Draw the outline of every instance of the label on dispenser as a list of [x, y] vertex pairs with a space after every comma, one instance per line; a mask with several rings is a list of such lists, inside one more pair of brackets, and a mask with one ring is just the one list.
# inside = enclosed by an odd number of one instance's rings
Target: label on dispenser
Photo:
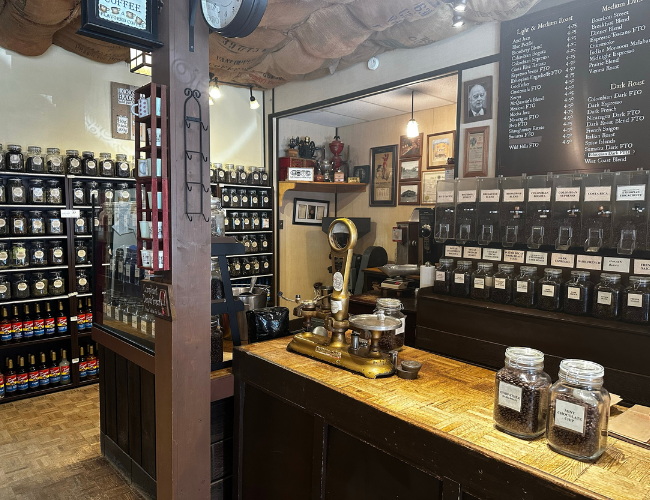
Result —
[[629, 273], [630, 267], [630, 258], [606, 257], [604, 258], [603, 271], [623, 273]]
[[458, 192], [458, 203], [472, 203], [476, 202], [477, 197], [476, 195], [476, 191], [474, 190], [464, 190]]
[[650, 260], [634, 259], [634, 274], [639, 275], [650, 275]]
[[580, 201], [580, 187], [557, 187], [556, 191], [555, 202], [576, 202]]
[[522, 394], [522, 388], [517, 386], [500, 381], [499, 384], [499, 397], [498, 404], [516, 411], [521, 412]]
[[585, 196], [584, 201], [589, 202], [598, 202], [602, 201], [609, 202], [611, 199], [611, 186], [602, 186], [598, 187], [585, 187]]
[[617, 186], [617, 190], [616, 201], [645, 201], [645, 193], [646, 185], [631, 185], [629, 186]]
[[518, 250], [504, 250], [504, 262], [517, 263], [524, 263], [525, 252]]
[[547, 265], [548, 254], [543, 252], [538, 252], [528, 251], [526, 255], [526, 263], [536, 265]]
[[491, 190], [481, 190], [480, 198], [480, 202], [499, 202], [500, 200], [500, 190], [498, 189], [495, 189]]
[[631, 294], [628, 294], [627, 306], [630, 307], [642, 307], [643, 305], [643, 295], [641, 294], [635, 294], [629, 293]]
[[480, 259], [481, 257], [481, 249], [478, 247], [465, 247], [464, 249], [464, 253], [463, 258], [476, 259]]
[[529, 188], [528, 193], [528, 202], [551, 202], [551, 188]]
[[485, 260], [496, 261], [501, 261], [502, 255], [502, 249], [484, 248], [483, 251], [483, 259]]
[[551, 264], [552, 266], [561, 267], [572, 268], [574, 267], [575, 255], [558, 253], [552, 253]]
[[438, 191], [437, 193], [437, 197], [436, 199], [437, 203], [453, 203], [454, 201], [454, 191]]
[[503, 202], [524, 202], [524, 188], [520, 189], [504, 189], [503, 194]]
[[561, 399], [556, 399], [555, 404], [555, 425], [584, 435], [585, 421], [585, 407], [580, 405], [568, 402]]
[[447, 245], [445, 248], [445, 256], [448, 257], [452, 257], [461, 258], [462, 256], [462, 247], [460, 246], [455, 246]]
[[595, 270], [600, 271], [602, 267], [602, 257], [592, 256], [588, 256], [578, 255], [577, 257], [576, 268], [580, 269], [584, 269]]
[[611, 305], [612, 293], [610, 292], [601, 292], [599, 291], [597, 295], [597, 302], [598, 304], [607, 305]]

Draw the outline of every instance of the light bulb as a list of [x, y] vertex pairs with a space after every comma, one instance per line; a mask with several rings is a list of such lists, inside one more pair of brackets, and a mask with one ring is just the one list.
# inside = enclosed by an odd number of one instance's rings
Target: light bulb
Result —
[[216, 82], [211, 82], [210, 85], [209, 94], [212, 99], [217, 99], [221, 97], [221, 94], [219, 86]]
[[466, 1], [467, 0], [455, 0], [454, 3], [453, 9], [457, 12], [465, 12], [467, 8]]
[[452, 24], [453, 27], [456, 28], [462, 27], [465, 23], [464, 18], [459, 14], [454, 14]]
[[258, 109], [260, 106], [259, 102], [258, 102], [254, 96], [251, 96], [250, 99], [250, 109]]
[[214, 105], [214, 101], [211, 95], [209, 95], [209, 104], [210, 106]]
[[415, 138], [419, 136], [419, 127], [417, 121], [414, 119], [410, 119], [407, 125], [407, 131], [406, 133], [408, 138]]

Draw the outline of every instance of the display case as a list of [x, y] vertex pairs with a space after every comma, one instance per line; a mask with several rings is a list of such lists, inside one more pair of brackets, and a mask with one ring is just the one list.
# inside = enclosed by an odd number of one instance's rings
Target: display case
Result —
[[613, 214], [614, 208], [613, 197], [616, 174], [609, 172], [590, 173], [583, 176], [583, 193], [581, 231], [580, 243], [586, 253], [597, 253], [602, 249], [614, 248], [613, 237]]
[[457, 244], [464, 244], [469, 241], [477, 241], [477, 197], [478, 183], [477, 178], [465, 178], [463, 179], [456, 179], [455, 184], [456, 201], [455, 232], [455, 236]]
[[648, 247], [648, 207], [649, 171], [639, 170], [627, 172], [617, 172], [615, 182], [616, 191], [615, 198], [614, 223], [614, 242], [616, 243], [617, 253], [621, 255], [630, 255], [635, 251], [645, 251]]
[[453, 239], [455, 234], [455, 184], [454, 180], [439, 180], [437, 183], [437, 192], [435, 212], [435, 221], [434, 238], [437, 243], [443, 243], [450, 239]]
[[501, 196], [501, 186], [502, 178], [489, 178], [478, 178], [478, 189], [479, 193], [478, 202], [478, 210], [477, 237], [479, 245], [487, 245], [500, 242], [500, 226], [499, 215]]
[[554, 175], [552, 179], [553, 184], [552, 199], [552, 223], [549, 243], [554, 245], [556, 250], [566, 250], [579, 244], [579, 237], [581, 230], [581, 201], [583, 198], [583, 176], [579, 174], [562, 174], [560, 175]]
[[553, 181], [551, 175], [539, 175], [537, 176], [531, 176], [526, 178], [526, 236], [525, 240], [528, 248], [533, 249], [537, 249], [544, 245], [548, 245], [552, 243], [551, 238], [551, 204]]
[[526, 179], [525, 174], [520, 177], [507, 177], [501, 179], [502, 199], [500, 213], [501, 241], [504, 247], [512, 247], [516, 244], [521, 243], [525, 243], [526, 239], [525, 232], [526, 211], [525, 198], [525, 189]]

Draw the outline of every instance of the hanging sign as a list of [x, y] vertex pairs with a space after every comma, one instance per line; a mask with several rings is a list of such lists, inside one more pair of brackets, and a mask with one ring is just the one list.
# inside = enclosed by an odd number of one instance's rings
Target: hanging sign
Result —
[[146, 51], [162, 46], [162, 42], [158, 41], [158, 0], [81, 0], [82, 18], [79, 34], [124, 46], [135, 48]]
[[172, 284], [156, 282], [148, 280], [141, 280], [140, 285], [142, 292], [142, 299], [145, 312], [149, 313], [164, 320], [171, 321], [176, 318], [173, 303]]

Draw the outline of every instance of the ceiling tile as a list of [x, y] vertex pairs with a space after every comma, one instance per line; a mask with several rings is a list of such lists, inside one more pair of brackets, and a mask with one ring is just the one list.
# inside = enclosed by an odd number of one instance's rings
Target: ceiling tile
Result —
[[292, 116], [289, 118], [296, 120], [331, 127], [339, 127], [361, 123], [366, 120], [345, 116], [329, 112], [325, 110], [319, 110], [317, 111], [307, 112]]

